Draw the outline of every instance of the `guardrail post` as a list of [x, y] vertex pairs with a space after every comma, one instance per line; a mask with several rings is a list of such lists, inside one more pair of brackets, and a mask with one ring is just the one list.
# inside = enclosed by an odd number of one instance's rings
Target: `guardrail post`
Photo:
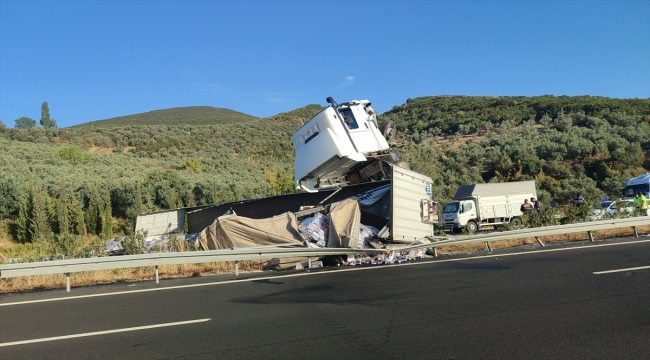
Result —
[[157, 265], [155, 265], [155, 276], [156, 284], [159, 284], [159, 266]]
[[492, 252], [492, 250], [491, 246], [490, 246], [488, 241], [485, 241], [485, 245], [488, 251], [491, 252]]
[[541, 247], [544, 247], [545, 245], [538, 236], [535, 236], [536, 241], [539, 243]]
[[588, 231], [588, 235], [590, 242], [594, 242], [593, 235], [592, 231]]
[[312, 261], [311, 257], [308, 257], [308, 268], [311, 268], [312, 266]]
[[632, 226], [633, 234], [634, 234], [634, 238], [638, 238], [639, 237], [638, 234], [636, 227], [637, 226]]
[[70, 292], [70, 273], [66, 273], [66, 292]]
[[239, 272], [238, 261], [235, 261], [235, 274], [237, 277]]
[[437, 247], [433, 247], [434, 255], [436, 257], [438, 257]]

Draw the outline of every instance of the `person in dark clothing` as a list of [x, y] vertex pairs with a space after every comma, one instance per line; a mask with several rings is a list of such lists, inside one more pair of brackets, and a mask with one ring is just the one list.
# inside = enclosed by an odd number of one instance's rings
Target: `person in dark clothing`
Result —
[[585, 204], [585, 200], [581, 193], [579, 192], [578, 192], [575, 199], [573, 201], [573, 205], [576, 206], [580, 206], [584, 204]]
[[532, 210], [532, 206], [529, 202], [528, 199], [525, 199], [524, 203], [521, 205], [520, 210], [522, 212], [527, 212], [531, 210]]
[[541, 213], [542, 209], [541, 208], [541, 204], [538, 200], [533, 197], [532, 196], [530, 200], [532, 205], [532, 207], [538, 212], [536, 213]]

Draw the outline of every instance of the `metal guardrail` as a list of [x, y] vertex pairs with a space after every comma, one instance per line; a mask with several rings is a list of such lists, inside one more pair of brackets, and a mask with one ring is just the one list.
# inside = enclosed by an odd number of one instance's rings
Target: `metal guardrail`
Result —
[[545, 236], [584, 232], [588, 234], [589, 239], [593, 242], [593, 231], [604, 230], [626, 227], [631, 227], [635, 237], [639, 237], [635, 227], [640, 226], [650, 225], [650, 217], [641, 216], [637, 217], [603, 220], [570, 224], [549, 226], [483, 234], [471, 235], [461, 235], [455, 236], [451, 239], [447, 237], [431, 237], [433, 247], [448, 245], [454, 245], [478, 242], [482, 241], [486, 243], [486, 247], [490, 250], [489, 242], [494, 241], [527, 238], [535, 238], [541, 246], [545, 246], [540, 237]]
[[539, 237], [545, 236], [581, 232], [588, 232], [589, 238], [593, 241], [592, 231], [626, 227], [631, 227], [637, 237], [636, 226], [650, 225], [650, 217], [637, 217], [632, 218], [605, 220], [582, 223], [534, 228], [474, 235], [461, 235], [450, 237], [433, 237], [416, 241], [410, 244], [396, 246], [392, 246], [388, 249], [311, 248], [306, 247], [302, 248], [273, 247], [265, 246], [250, 248], [239, 248], [205, 251], [166, 253], [156, 253], [133, 255], [101, 257], [0, 265], [0, 278], [4, 278], [63, 273], [67, 276], [66, 289], [70, 292], [70, 273], [74, 272], [91, 271], [134, 267], [155, 266], [156, 283], [159, 282], [158, 265], [173, 265], [193, 263], [220, 262], [234, 261], [236, 274], [238, 276], [238, 261], [294, 257], [309, 257], [311, 266], [311, 257], [317, 257], [331, 255], [339, 255], [377, 253], [387, 253], [393, 251], [405, 251], [414, 249], [431, 248], [435, 251], [437, 247], [442, 246], [481, 242], [485, 242], [487, 248], [491, 251], [489, 242], [494, 241], [535, 237], [541, 246], [545, 246]]

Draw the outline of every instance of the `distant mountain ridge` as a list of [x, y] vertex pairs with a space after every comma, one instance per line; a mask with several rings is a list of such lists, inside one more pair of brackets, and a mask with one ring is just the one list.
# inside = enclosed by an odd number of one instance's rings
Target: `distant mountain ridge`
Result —
[[189, 107], [180, 107], [151, 111], [137, 114], [122, 116], [101, 120], [92, 121], [76, 125], [71, 127], [104, 127], [119, 126], [142, 125], [211, 125], [257, 120], [260, 118], [232, 110], [221, 108], [206, 106], [191, 106]]

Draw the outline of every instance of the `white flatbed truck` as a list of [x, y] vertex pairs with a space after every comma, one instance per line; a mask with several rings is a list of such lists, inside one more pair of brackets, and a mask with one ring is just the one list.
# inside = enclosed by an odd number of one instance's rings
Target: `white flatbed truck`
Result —
[[457, 191], [453, 201], [446, 203], [443, 213], [444, 228], [453, 230], [455, 232], [460, 232], [464, 229], [470, 234], [478, 231], [483, 227], [501, 225], [511, 223], [516, 230], [522, 225], [522, 217], [521, 205], [532, 197], [537, 198], [535, 181], [528, 181], [497, 183], [475, 184], [460, 187]]

